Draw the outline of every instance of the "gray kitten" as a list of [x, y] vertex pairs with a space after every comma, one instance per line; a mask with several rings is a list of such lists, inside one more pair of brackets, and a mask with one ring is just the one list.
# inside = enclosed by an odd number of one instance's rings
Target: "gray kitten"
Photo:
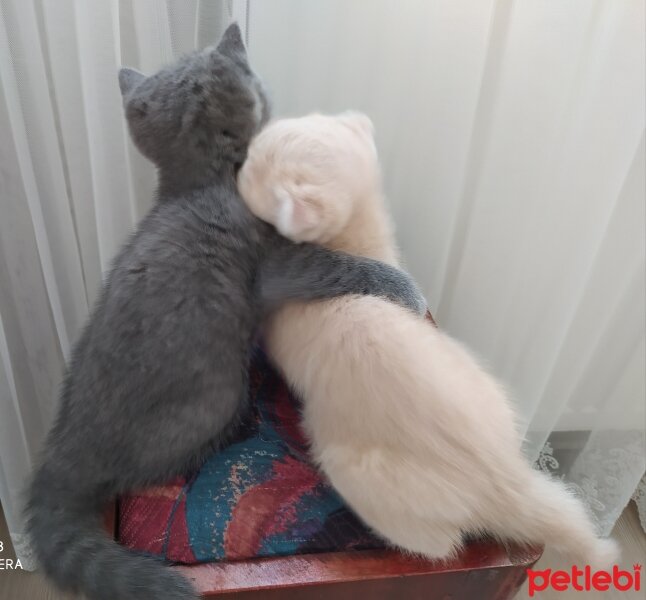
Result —
[[123, 492], [160, 483], [194, 468], [221, 443], [238, 420], [246, 397], [248, 354], [252, 337], [264, 312], [290, 299], [317, 299], [353, 292], [382, 295], [422, 312], [425, 302], [407, 275], [374, 261], [334, 253], [309, 244], [294, 245], [252, 215], [238, 196], [235, 174], [244, 160], [250, 139], [269, 116], [263, 89], [249, 67], [237, 25], [229, 27], [217, 48], [195, 53], [149, 77], [125, 68], [119, 74], [130, 133], [141, 152], [155, 163], [159, 172], [159, 200], [115, 259], [94, 311], [74, 350], [63, 385], [60, 408], [29, 491], [27, 514], [32, 544], [42, 568], [59, 586], [82, 591], [93, 600], [173, 600], [197, 598], [189, 583], [151, 558], [135, 555], [111, 540], [103, 530], [101, 516], [110, 500]]

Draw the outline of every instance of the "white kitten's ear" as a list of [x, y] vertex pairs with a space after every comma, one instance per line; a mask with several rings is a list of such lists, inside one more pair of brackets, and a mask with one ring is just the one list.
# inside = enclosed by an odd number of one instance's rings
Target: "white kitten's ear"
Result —
[[364, 113], [356, 111], [347, 111], [337, 116], [342, 122], [359, 133], [364, 133], [371, 137], [374, 137], [374, 125], [370, 118]]
[[295, 242], [309, 241], [313, 241], [311, 237], [319, 221], [319, 217], [315, 208], [312, 204], [308, 203], [281, 187], [275, 187], [274, 192], [276, 200], [276, 211], [274, 223], [277, 229], [282, 235]]
[[142, 73], [134, 69], [127, 67], [122, 67], [119, 71], [118, 75], [119, 85], [123, 97], [127, 94], [146, 78]]

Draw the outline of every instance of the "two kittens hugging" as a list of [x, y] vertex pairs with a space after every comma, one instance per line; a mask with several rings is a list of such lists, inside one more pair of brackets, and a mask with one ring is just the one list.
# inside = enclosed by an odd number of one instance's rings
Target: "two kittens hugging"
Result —
[[425, 302], [415, 283], [400, 269], [390, 221], [384, 205], [372, 126], [367, 116], [349, 113], [333, 117], [318, 115], [268, 123], [269, 107], [262, 85], [249, 65], [238, 25], [231, 25], [217, 46], [192, 54], [149, 77], [125, 68], [119, 77], [129, 129], [137, 148], [159, 168], [158, 200], [114, 260], [98, 300], [72, 354], [62, 386], [59, 409], [28, 492], [27, 516], [32, 545], [42, 569], [59, 587], [83, 592], [91, 600], [177, 600], [197, 597], [188, 581], [153, 559], [131, 553], [111, 540], [101, 528], [102, 510], [120, 493], [165, 482], [196, 467], [228, 439], [245, 411], [249, 349], [256, 331], [262, 324], [269, 355], [304, 401], [303, 420], [315, 461], [358, 516], [387, 541], [407, 551], [441, 560], [459, 551], [464, 535], [481, 532], [524, 543], [552, 543], [570, 556], [590, 562], [612, 562], [616, 551], [612, 541], [596, 539], [583, 507], [558, 484], [531, 469], [522, 456], [512, 408], [501, 388], [462, 346], [423, 320]]

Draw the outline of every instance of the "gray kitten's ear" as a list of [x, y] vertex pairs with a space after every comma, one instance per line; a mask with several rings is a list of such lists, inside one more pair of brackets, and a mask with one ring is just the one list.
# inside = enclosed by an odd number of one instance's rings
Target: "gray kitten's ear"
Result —
[[132, 90], [144, 80], [145, 76], [137, 70], [128, 67], [124, 67], [119, 70], [118, 76], [120, 89], [123, 97]]
[[217, 47], [217, 49], [220, 53], [230, 57], [236, 55], [246, 57], [246, 52], [240, 28], [237, 22], [233, 22], [226, 29]]

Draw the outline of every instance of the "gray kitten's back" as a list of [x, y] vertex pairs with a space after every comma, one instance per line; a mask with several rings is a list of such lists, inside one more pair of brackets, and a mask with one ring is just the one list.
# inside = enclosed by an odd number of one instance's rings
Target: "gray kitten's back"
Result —
[[47, 441], [47, 457], [33, 480], [30, 496], [30, 532], [39, 558], [49, 576], [64, 587], [80, 588], [91, 598], [194, 598], [190, 585], [148, 559], [135, 557], [101, 534], [96, 516], [111, 498], [130, 489], [163, 482], [198, 465], [203, 457], [220, 444], [243, 405], [246, 387], [247, 350], [257, 321], [253, 295], [258, 240], [234, 241], [229, 228], [205, 222], [196, 210], [182, 211], [180, 205], [160, 205], [145, 219], [131, 241], [117, 257], [95, 311], [75, 349], [63, 389], [61, 410]]
[[[217, 207], [238, 201], [234, 191], [215, 186], [193, 197], [155, 207], [141, 224], [136, 234], [116, 259], [97, 308], [80, 341], [68, 374], [65, 399], [69, 405], [65, 418], [56, 424], [64, 433], [54, 447], [75, 452], [79, 444], [79, 428], [88, 433], [88, 441], [109, 432], [130, 448], [117, 462], [113, 454], [100, 466], [103, 473], [119, 479], [126, 490], [141, 483], [141, 477], [162, 479], [184, 470], [198, 447], [213, 442], [221, 428], [234, 417], [244, 397], [248, 346], [258, 318], [253, 289], [263, 235], [247, 215], [216, 214], [211, 207], [217, 204], [208, 195], [219, 196]], [[185, 436], [171, 435], [181, 420], [185, 422]], [[105, 398], [106, 406], [95, 407], [86, 397]], [[92, 467], [100, 467], [94, 457]], [[135, 481], [127, 481], [129, 473]]]

